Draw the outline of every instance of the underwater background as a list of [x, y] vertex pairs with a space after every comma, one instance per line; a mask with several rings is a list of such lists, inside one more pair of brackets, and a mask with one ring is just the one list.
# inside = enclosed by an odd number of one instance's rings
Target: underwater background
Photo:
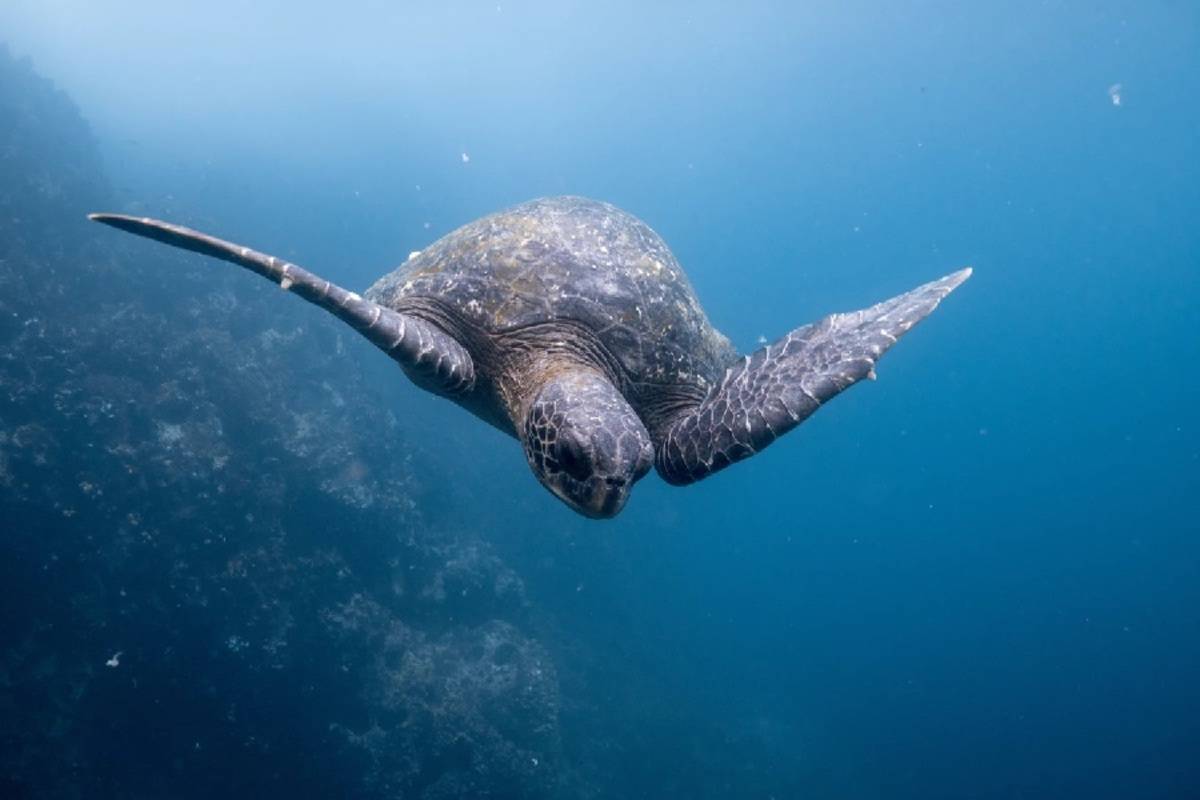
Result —
[[[8, 0], [0, 5], [0, 716], [0, 798], [360, 797], [364, 798], [1185, 798], [1200, 796], [1200, 378], [1200, 7], [1193, 2], [833, 3], [709, 2], [179, 3]], [[408, 383], [391, 362], [324, 313], [235, 268], [102, 229], [83, 215], [100, 210], [159, 216], [276, 254], [359, 291], [437, 237], [490, 211], [554, 193], [612, 201], [655, 227], [682, 261], [711, 319], [744, 352], [830, 312], [860, 308], [969, 264], [976, 275], [879, 363], [879, 381], [852, 389], [761, 455], [682, 490], [649, 475], [615, 521], [581, 519], [535, 483], [517, 443]]]

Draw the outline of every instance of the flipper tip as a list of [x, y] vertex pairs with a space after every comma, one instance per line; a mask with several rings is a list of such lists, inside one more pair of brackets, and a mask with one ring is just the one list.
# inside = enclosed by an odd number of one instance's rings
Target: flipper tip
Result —
[[955, 288], [973, 275], [973, 267], [968, 266], [951, 274], [942, 280], [951, 289]]
[[151, 238], [162, 238], [155, 235], [156, 231], [169, 230], [170, 226], [152, 219], [144, 217], [140, 218], [122, 214], [99, 212], [87, 213], [87, 218], [91, 221], [96, 222], [134, 234]]
[[972, 276], [973, 268], [969, 266], [944, 276], [920, 287], [909, 293], [910, 296], [933, 297], [935, 302], [926, 310], [925, 314], [930, 313], [940, 300], [950, 293]]

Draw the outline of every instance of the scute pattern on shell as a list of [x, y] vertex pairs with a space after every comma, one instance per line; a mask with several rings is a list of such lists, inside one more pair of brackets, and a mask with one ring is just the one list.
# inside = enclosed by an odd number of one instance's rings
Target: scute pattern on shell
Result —
[[711, 384], [737, 355], [727, 339], [710, 325], [684, 272], [661, 238], [643, 222], [612, 205], [575, 196], [533, 200], [465, 225], [425, 248], [369, 289], [366, 297], [391, 308], [403, 308], [406, 300], [423, 297], [437, 300], [471, 323], [493, 333], [556, 320], [570, 320], [588, 327], [621, 363], [634, 384]]

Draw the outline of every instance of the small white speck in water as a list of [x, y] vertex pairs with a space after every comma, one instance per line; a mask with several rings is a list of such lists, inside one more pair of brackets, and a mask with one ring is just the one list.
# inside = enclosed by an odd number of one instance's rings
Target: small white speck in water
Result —
[[117, 668], [120, 664], [120, 657], [123, 655], [123, 651], [116, 651], [105, 663], [108, 668]]

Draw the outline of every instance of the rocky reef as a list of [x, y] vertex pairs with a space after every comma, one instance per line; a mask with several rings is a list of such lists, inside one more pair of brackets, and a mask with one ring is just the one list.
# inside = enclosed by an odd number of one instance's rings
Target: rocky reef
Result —
[[185, 255], [118, 242], [86, 223], [84, 212], [113, 202], [89, 128], [69, 100], [25, 63], [0, 53], [0, 587], [0, 797], [247, 797], [266, 791], [289, 797], [541, 797], [568, 792], [563, 775], [558, 670], [533, 630], [523, 582], [481, 537], [435, 528], [420, 510], [433, 474], [417, 468], [404, 431], [358, 366], [368, 348], [327, 320], [280, 302], [270, 287], [218, 270]]

